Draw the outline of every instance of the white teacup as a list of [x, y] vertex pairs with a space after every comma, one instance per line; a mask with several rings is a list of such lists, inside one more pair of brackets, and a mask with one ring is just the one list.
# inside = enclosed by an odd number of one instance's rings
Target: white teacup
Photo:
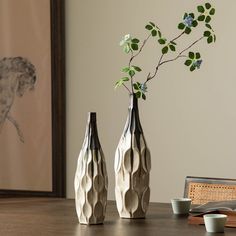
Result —
[[221, 214], [208, 214], [204, 215], [204, 221], [206, 229], [206, 231], [211, 233], [216, 232], [224, 232], [224, 227], [227, 219], [227, 215]]
[[171, 199], [172, 207], [174, 214], [188, 214], [190, 209], [191, 203], [191, 199], [189, 198], [174, 198], [176, 199]]

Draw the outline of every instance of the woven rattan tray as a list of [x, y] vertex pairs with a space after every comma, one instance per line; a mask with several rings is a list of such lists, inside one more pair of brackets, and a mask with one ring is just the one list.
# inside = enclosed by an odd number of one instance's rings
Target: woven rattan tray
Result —
[[191, 198], [193, 204], [202, 204], [206, 203], [210, 201], [236, 200], [236, 180], [229, 179], [209, 178], [190, 177], [186, 177], [185, 186], [185, 194], [184, 192], [185, 197]]

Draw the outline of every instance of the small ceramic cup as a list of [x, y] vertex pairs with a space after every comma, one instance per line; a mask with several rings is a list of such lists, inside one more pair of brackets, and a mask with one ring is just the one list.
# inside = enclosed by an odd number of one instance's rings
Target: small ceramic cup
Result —
[[191, 199], [189, 198], [174, 198], [176, 199], [171, 199], [172, 208], [175, 215], [176, 214], [180, 215], [188, 214], [190, 209], [191, 203]]
[[221, 214], [208, 214], [204, 215], [204, 221], [206, 229], [206, 231], [210, 233], [219, 232], [224, 232], [224, 227], [227, 219], [227, 215]]

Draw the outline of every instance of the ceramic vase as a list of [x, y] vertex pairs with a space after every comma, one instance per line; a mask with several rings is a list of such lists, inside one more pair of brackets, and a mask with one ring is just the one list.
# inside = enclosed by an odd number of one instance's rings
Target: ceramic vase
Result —
[[96, 113], [92, 112], [88, 114], [88, 119], [85, 136], [82, 148], [79, 155], [77, 164], [77, 168], [74, 181], [75, 195], [76, 210], [79, 222], [82, 224], [99, 224], [103, 223], [105, 217], [105, 213], [107, 201], [107, 196], [108, 180], [105, 161], [103, 152], [100, 144], [97, 130], [96, 117]]
[[150, 195], [149, 180], [149, 176], [151, 167], [151, 163], [150, 152], [147, 146], [140, 121], [139, 116], [138, 101], [135, 95], [131, 95], [131, 100], [127, 119], [124, 130], [119, 142], [118, 146], [116, 150], [115, 159], [115, 180], [116, 184], [115, 189], [116, 202], [118, 211], [121, 218], [144, 218], [146, 214], [148, 208]]

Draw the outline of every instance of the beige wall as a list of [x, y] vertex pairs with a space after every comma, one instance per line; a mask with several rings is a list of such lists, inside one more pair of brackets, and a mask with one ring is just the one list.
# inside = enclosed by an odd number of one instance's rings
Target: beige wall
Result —
[[[217, 44], [208, 46], [203, 41], [196, 47], [202, 54], [204, 62], [201, 69], [193, 73], [189, 72], [181, 60], [168, 64], [161, 69], [158, 80], [154, 80], [149, 86], [148, 100], [140, 103], [141, 119], [146, 138], [152, 154], [151, 189], [151, 201], [157, 201], [168, 202], [170, 198], [183, 195], [184, 179], [186, 175], [223, 177], [236, 178], [236, 100], [235, 53], [236, 31], [234, 25], [236, 4], [236, 0], [216, 1], [211, 1], [216, 6], [217, 14], [213, 22], [217, 36]], [[176, 26], [185, 11], [191, 11], [199, 3], [204, 1], [174, 0], [121, 0], [117, 1], [113, 0], [66, 0], [66, 13], [67, 87], [67, 189], [68, 197], [73, 197], [73, 181], [77, 158], [83, 139], [88, 111], [96, 111], [98, 115], [98, 126], [101, 142], [106, 156], [109, 178], [109, 199], [114, 199], [114, 175], [113, 166], [115, 149], [121, 134], [126, 119], [128, 103], [128, 97], [125, 90], [114, 91], [114, 82], [121, 77], [120, 68], [127, 63], [128, 57], [122, 53], [119, 43], [121, 37], [128, 32], [140, 38], [144, 38], [146, 34], [144, 26], [150, 20], [158, 23], [166, 37], [171, 38], [179, 33]], [[151, 43], [135, 63], [146, 69], [140, 78], [145, 76], [148, 71], [155, 65], [159, 51], [155, 44]], [[180, 48], [190, 39], [198, 38], [197, 31], [193, 36], [183, 38]]]

